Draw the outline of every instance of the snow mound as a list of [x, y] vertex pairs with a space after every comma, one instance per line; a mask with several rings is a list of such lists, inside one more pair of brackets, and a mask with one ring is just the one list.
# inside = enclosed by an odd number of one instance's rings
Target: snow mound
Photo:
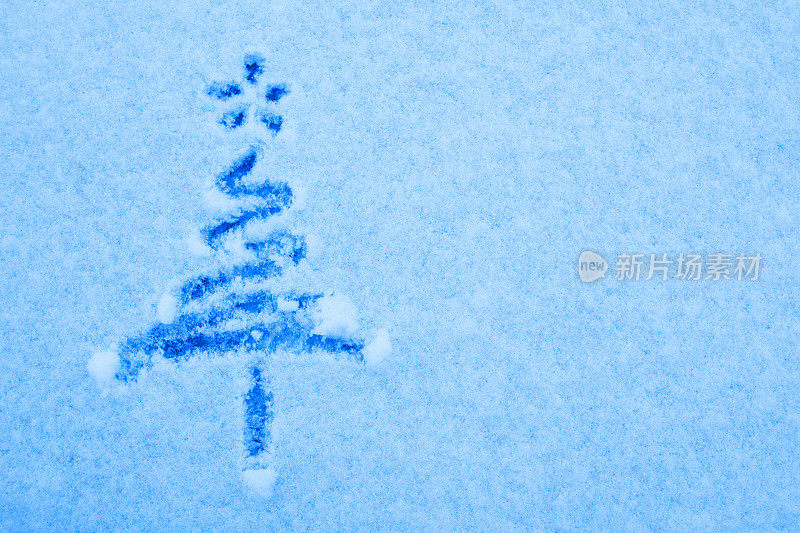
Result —
[[174, 321], [177, 310], [177, 298], [169, 291], [163, 294], [158, 303], [157, 312], [157, 317], [160, 323], [165, 324], [170, 324]]
[[114, 350], [107, 350], [94, 353], [87, 365], [87, 369], [89, 373], [96, 381], [98, 385], [105, 386], [111, 385], [120, 366], [120, 358], [118, 353]]
[[313, 332], [316, 334], [334, 336], [350, 336], [354, 334], [358, 328], [356, 308], [350, 299], [343, 295], [334, 293], [323, 297], [318, 302], [314, 315], [316, 326]]
[[364, 359], [367, 364], [372, 365], [378, 364], [386, 358], [391, 352], [391, 341], [387, 330], [382, 329], [377, 332], [375, 337], [363, 350]]
[[277, 472], [272, 468], [264, 468], [260, 469], [248, 469], [242, 471], [242, 480], [249, 488], [264, 498], [268, 498], [272, 496], [274, 484], [277, 478]]

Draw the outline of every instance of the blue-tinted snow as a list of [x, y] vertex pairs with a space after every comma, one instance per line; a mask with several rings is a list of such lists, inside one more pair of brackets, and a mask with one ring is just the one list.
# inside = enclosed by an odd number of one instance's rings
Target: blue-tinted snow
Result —
[[[800, 392], [798, 283], [800, 171], [800, 10], [795, 3], [624, 3], [609, 7], [574, 3], [388, 4], [361, 2], [288, 4], [141, 2], [89, 6], [73, 2], [6, 2], [0, 35], [0, 173], [5, 179], [0, 202], [0, 332], [0, 525], [4, 529], [417, 529], [796, 529], [800, 521]], [[153, 323], [159, 297], [174, 279], [189, 279], [203, 264], [183, 245], [187, 235], [211, 219], [201, 200], [203, 189], [247, 147], [256, 119], [228, 131], [205, 92], [213, 81], [240, 79], [242, 57], [250, 52], [264, 56], [263, 84], [290, 83], [285, 119], [265, 150], [272, 177], [307, 189], [300, 224], [321, 243], [303, 279], [352, 296], [365, 328], [389, 327], [394, 353], [372, 369], [319, 356], [274, 359], [274, 422], [279, 478], [269, 501], [250, 493], [239, 478], [245, 381], [235, 357], [160, 364], [125, 391], [103, 395], [85, 370], [89, 354]], [[621, 252], [762, 252], [763, 278], [755, 283], [581, 283], [575, 272], [575, 258], [587, 246], [609, 256]]]

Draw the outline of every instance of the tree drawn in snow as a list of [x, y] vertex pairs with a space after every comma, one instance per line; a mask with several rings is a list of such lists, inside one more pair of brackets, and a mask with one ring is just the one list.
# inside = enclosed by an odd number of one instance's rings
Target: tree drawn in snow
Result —
[[[243, 444], [243, 478], [252, 487], [265, 494], [271, 493], [276, 476], [272, 443], [272, 426], [275, 400], [270, 385], [269, 355], [280, 349], [298, 353], [322, 351], [362, 363], [378, 363], [390, 350], [388, 334], [382, 330], [368, 346], [356, 334], [354, 324], [348, 317], [352, 306], [347, 299], [333, 294], [283, 288], [276, 280], [305, 260], [308, 249], [305, 238], [278, 224], [266, 224], [292, 208], [294, 195], [288, 183], [252, 180], [263, 150], [262, 146], [250, 146], [229, 168], [217, 176], [214, 186], [232, 208], [201, 230], [201, 239], [216, 261], [215, 267], [180, 284], [160, 305], [160, 322], [140, 334], [129, 337], [112, 350], [94, 354], [88, 369], [100, 381], [125, 383], [136, 379], [141, 370], [152, 365], [154, 357], [162, 357], [177, 363], [201, 355], [238, 353], [247, 358], [250, 386], [244, 397]], [[249, 55], [244, 58], [244, 82], [214, 83], [208, 90], [208, 95], [231, 106], [219, 119], [220, 125], [232, 130], [248, 124], [260, 126], [267, 139], [280, 133], [285, 121], [279, 111], [281, 100], [290, 92], [285, 83], [269, 84], [261, 89], [259, 81], [264, 73], [264, 60], [261, 56]], [[248, 92], [253, 102], [240, 102]]]

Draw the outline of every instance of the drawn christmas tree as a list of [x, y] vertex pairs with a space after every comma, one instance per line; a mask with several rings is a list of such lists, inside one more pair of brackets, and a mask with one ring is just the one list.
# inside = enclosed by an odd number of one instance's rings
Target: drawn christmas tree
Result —
[[[297, 268], [307, 258], [307, 239], [274, 221], [292, 209], [295, 196], [288, 183], [253, 179], [264, 149], [263, 143], [252, 145], [225, 171], [215, 179], [215, 191], [223, 196], [230, 209], [200, 231], [202, 244], [215, 262], [214, 267], [184, 282], [163, 298], [159, 306], [159, 322], [146, 331], [128, 338], [113, 349], [94, 354], [88, 365], [90, 373], [104, 386], [136, 380], [142, 370], [151, 366], [155, 358], [165, 358], [178, 364], [190, 358], [236, 353], [246, 359], [250, 384], [244, 397], [243, 444], [243, 479], [253, 488], [268, 496], [277, 475], [274, 466], [272, 427], [275, 400], [270, 385], [270, 355], [281, 349], [299, 354], [319, 351], [369, 364], [377, 363], [391, 351], [388, 334], [383, 330], [367, 345], [357, 334], [352, 304], [341, 295], [285, 287], [280, 281], [289, 270]], [[230, 131], [244, 126], [261, 128], [263, 139], [279, 135], [285, 122], [279, 111], [280, 102], [290, 91], [285, 83], [269, 84], [261, 88], [260, 79], [264, 73], [264, 58], [249, 54], [244, 60], [244, 82], [214, 83], [207, 94], [231, 107], [220, 116], [219, 123]], [[253, 101], [243, 101], [248, 93]]]

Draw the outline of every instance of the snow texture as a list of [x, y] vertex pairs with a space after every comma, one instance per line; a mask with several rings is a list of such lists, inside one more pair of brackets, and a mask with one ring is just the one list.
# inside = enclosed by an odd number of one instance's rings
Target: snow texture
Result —
[[[0, 176], [0, 355], [0, 530], [5, 531], [477, 531], [791, 531], [800, 528], [800, 238], [800, 6], [794, 1], [752, 2], [321, 2], [177, 1], [99, 2], [7, 0], [0, 11]], [[585, 249], [610, 261], [620, 253], [761, 253], [764, 263], [758, 281], [580, 281], [575, 262]], [[349, 329], [347, 306], [317, 307], [316, 301], [345, 294], [358, 312], [351, 353], [308, 346], [314, 335]], [[201, 298], [185, 298], [180, 287], [203, 292], [203, 275], [216, 290]], [[266, 325], [297, 321], [282, 338]], [[366, 365], [390, 346], [391, 354], [378, 364]], [[198, 348], [186, 341], [220, 337]]]

